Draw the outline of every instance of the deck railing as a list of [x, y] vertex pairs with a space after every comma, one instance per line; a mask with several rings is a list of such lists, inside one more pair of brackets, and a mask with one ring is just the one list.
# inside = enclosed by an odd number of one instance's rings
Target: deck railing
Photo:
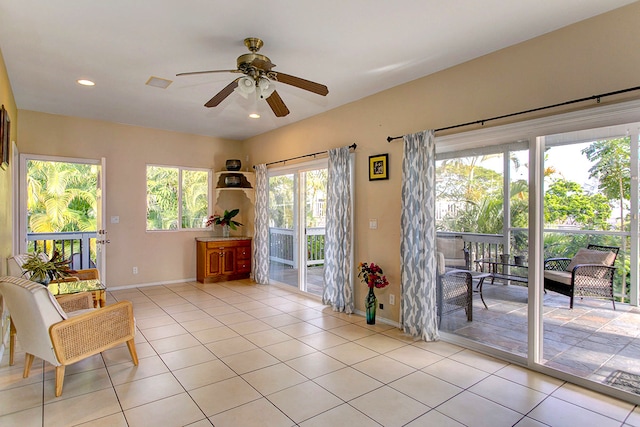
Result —
[[76, 270], [95, 266], [95, 254], [91, 254], [91, 248], [95, 246], [96, 232], [59, 232], [55, 233], [27, 233], [27, 252], [43, 252], [51, 256], [55, 248], [65, 259], [71, 259], [71, 268]]
[[[297, 265], [297, 255], [294, 249], [294, 230], [274, 227], [270, 227], [270, 261], [277, 262], [294, 267]], [[307, 266], [316, 266], [324, 264], [325, 233], [325, 227], [311, 227], [306, 229], [307, 237], [307, 260], [306, 262]]]
[[455, 232], [437, 232], [437, 235], [443, 237], [449, 237], [460, 236], [463, 238], [465, 247], [469, 252], [470, 262], [470, 266], [472, 270], [476, 270], [476, 265], [474, 261], [484, 258], [496, 258], [505, 252], [504, 245], [504, 236], [500, 235], [494, 235], [473, 233]]

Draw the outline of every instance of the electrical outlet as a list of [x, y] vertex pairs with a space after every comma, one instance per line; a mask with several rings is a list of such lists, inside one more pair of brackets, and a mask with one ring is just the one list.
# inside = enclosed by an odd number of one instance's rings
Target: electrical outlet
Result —
[[394, 294], [390, 294], [389, 297], [389, 304], [391, 305], [395, 305], [395, 296]]
[[379, 303], [379, 307], [382, 311], [384, 308], [384, 307], [383, 303]]
[[138, 274], [138, 267], [133, 267], [133, 273], [134, 275]]

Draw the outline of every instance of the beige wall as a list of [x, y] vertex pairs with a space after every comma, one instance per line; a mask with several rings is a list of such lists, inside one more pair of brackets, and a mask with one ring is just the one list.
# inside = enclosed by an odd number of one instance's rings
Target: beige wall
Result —
[[[375, 262], [382, 266], [392, 285], [383, 291], [377, 290], [378, 299], [386, 305], [379, 315], [397, 321], [399, 317], [399, 305], [389, 306], [388, 294], [399, 295], [400, 267], [400, 205], [402, 142], [386, 143], [386, 136], [394, 136], [463, 123], [639, 85], [640, 53], [637, 48], [640, 30], [636, 22], [640, 12], [640, 2], [629, 6], [562, 29], [461, 65], [383, 92], [309, 119], [248, 140], [247, 148], [254, 163], [268, 162], [357, 142], [356, 155], [355, 254], [354, 267], [359, 262]], [[390, 177], [388, 181], [368, 181], [368, 156], [389, 152]], [[362, 310], [367, 287], [358, 283], [355, 287], [356, 308]], [[367, 221], [372, 218], [378, 218], [378, 230], [369, 230]], [[638, 97], [640, 93], [635, 92], [625, 97]]]
[[[387, 144], [386, 137], [461, 123], [638, 85], [640, 27], [635, 22], [640, 13], [640, 3], [632, 5], [375, 95], [309, 119], [251, 139], [244, 143], [75, 118], [57, 116], [21, 110], [18, 122], [20, 130], [19, 148], [21, 152], [92, 158], [107, 157], [107, 217], [120, 215], [120, 224], [109, 224], [108, 273], [110, 286], [177, 280], [195, 276], [193, 237], [199, 233], [146, 233], [144, 166], [149, 162], [221, 169], [226, 158], [250, 154], [252, 164], [278, 160], [356, 142], [355, 266], [360, 261], [377, 262], [383, 267], [393, 285], [376, 293], [386, 308], [379, 315], [397, 322], [399, 304], [388, 305], [388, 294], [399, 295], [400, 265], [399, 236], [402, 142]], [[368, 182], [368, 156], [389, 152], [390, 177], [388, 181]], [[356, 308], [362, 310], [366, 287], [356, 283]], [[5, 201], [10, 188], [4, 184], [8, 173], [0, 171], [0, 193]], [[367, 223], [370, 218], [378, 219], [378, 230], [370, 230]], [[0, 234], [9, 233], [10, 226], [0, 219]], [[7, 84], [3, 67], [0, 71], [0, 88]], [[133, 265], [140, 267], [140, 275], [132, 276]], [[10, 218], [10, 210], [5, 206], [3, 215]], [[4, 241], [0, 249], [6, 253]]]
[[[6, 258], [12, 255], [12, 231], [13, 225], [12, 202], [11, 194], [12, 188], [12, 173], [14, 166], [10, 160], [7, 170], [0, 170], [0, 276], [5, 276], [7, 271], [6, 264]], [[0, 52], [0, 104], [4, 105], [8, 112], [13, 129], [11, 129], [11, 140], [17, 139], [17, 110], [12, 90], [1, 51]], [[6, 347], [6, 339], [8, 336], [9, 323], [8, 312], [5, 308], [2, 296], [0, 296], [0, 358]]]
[[[0, 201], [2, 201], [0, 209], [0, 276], [6, 275], [6, 257], [11, 256], [12, 248], [12, 230], [13, 220], [11, 200], [12, 182], [12, 175], [14, 166], [10, 160], [7, 170], [0, 170]], [[11, 140], [17, 140], [17, 109], [9, 79], [7, 73], [3, 57], [0, 50], [0, 103], [7, 109], [11, 122]]]
[[[210, 231], [188, 232], [146, 232], [146, 164], [153, 164], [207, 168], [217, 170], [223, 169], [226, 158], [242, 158], [241, 142], [220, 139], [63, 116], [21, 110], [18, 123], [21, 131], [18, 147], [22, 153], [93, 159], [106, 158], [106, 211], [108, 238], [111, 242], [107, 248], [107, 286], [118, 286], [173, 281], [195, 277], [195, 236], [211, 235]], [[111, 216], [119, 216], [119, 224], [110, 224]], [[133, 275], [133, 266], [138, 266], [139, 274]]]

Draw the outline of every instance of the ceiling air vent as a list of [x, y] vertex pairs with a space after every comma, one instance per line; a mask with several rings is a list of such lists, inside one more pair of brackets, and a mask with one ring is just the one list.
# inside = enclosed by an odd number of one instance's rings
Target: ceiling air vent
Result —
[[147, 80], [146, 85], [147, 85], [164, 89], [165, 89], [173, 82], [170, 80], [161, 78], [153, 76], [152, 76]]

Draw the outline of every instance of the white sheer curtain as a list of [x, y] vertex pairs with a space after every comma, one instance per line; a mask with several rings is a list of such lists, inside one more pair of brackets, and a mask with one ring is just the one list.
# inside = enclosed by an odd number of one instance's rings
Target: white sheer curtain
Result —
[[404, 332], [428, 341], [438, 340], [436, 296], [436, 260], [435, 237], [435, 147], [433, 131], [424, 131], [416, 134], [404, 136], [404, 153], [402, 169], [401, 250], [401, 306], [400, 321]]
[[352, 260], [351, 238], [352, 232], [351, 207], [352, 202], [349, 147], [343, 147], [329, 150], [327, 204], [325, 242], [325, 286], [323, 292], [323, 303], [332, 306], [333, 310], [352, 314], [354, 308], [352, 282], [351, 278]]
[[255, 199], [255, 213], [253, 245], [253, 258], [252, 267], [254, 280], [260, 284], [269, 284], [269, 242], [268, 211], [268, 199], [269, 193], [267, 168], [265, 164], [260, 164], [255, 167], [256, 178]]

